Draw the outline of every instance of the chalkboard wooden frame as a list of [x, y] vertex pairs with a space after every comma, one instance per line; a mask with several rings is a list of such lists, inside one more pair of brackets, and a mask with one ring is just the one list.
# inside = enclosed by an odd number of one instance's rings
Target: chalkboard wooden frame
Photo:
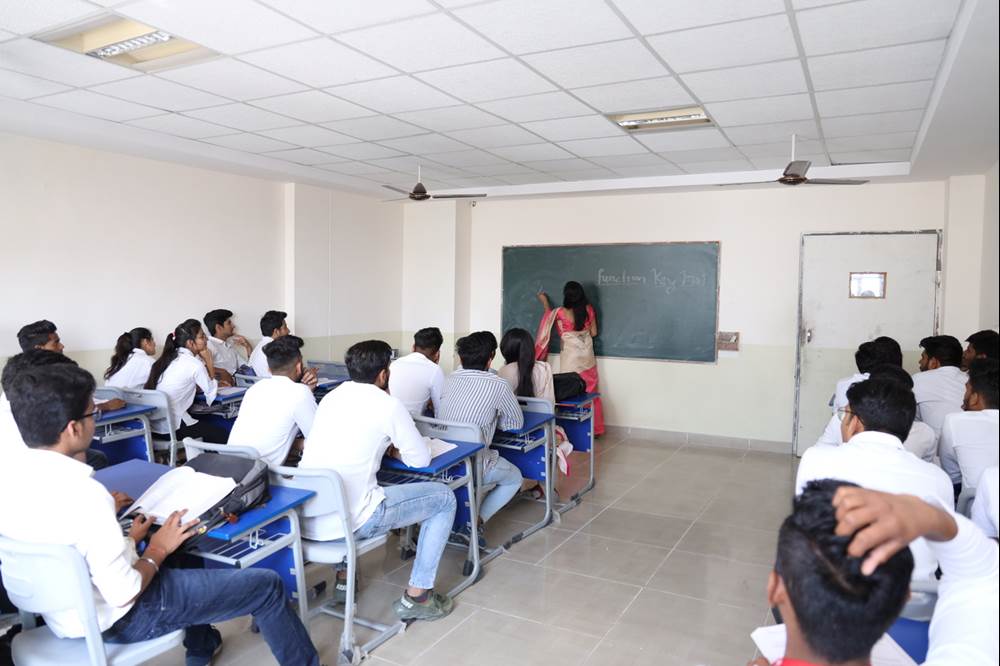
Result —
[[[644, 356], [638, 356], [597, 354], [598, 358], [617, 358], [621, 359], [673, 363], [686, 363], [702, 365], [717, 365], [719, 356], [718, 340], [720, 309], [722, 243], [718, 240], [699, 240], [697, 241], [657, 241], [653, 242], [631, 241], [612, 243], [529, 244], [507, 245], [502, 246], [499, 256], [501, 283], [501, 300], [500, 304], [501, 324], [505, 331], [508, 325], [503, 321], [504, 315], [505, 282], [504, 277], [504, 254], [507, 249], [534, 248], [558, 249], [633, 246], [714, 245], [716, 254], [715, 271], [715, 316], [712, 346], [713, 354], [711, 359], [701, 360], [674, 358], [660, 358]], [[549, 353], [559, 353], [559, 339], [554, 334]], [[530, 330], [533, 336], [536, 330]], [[602, 326], [599, 319], [598, 326]]]

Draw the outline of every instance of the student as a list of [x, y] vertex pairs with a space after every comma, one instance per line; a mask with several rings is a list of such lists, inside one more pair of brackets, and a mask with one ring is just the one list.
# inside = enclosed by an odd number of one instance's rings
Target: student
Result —
[[919, 343], [923, 349], [919, 364], [920, 372], [914, 375], [914, 393], [917, 403], [917, 418], [932, 427], [939, 438], [946, 414], [960, 411], [968, 377], [960, 368], [962, 357], [962, 347], [958, 340], [951, 336], [942, 335], [924, 338]]
[[263, 337], [253, 350], [249, 359], [249, 366], [253, 369], [256, 376], [261, 377], [269, 377], [270, 373], [263, 350], [265, 345], [276, 339], [289, 334], [289, 330], [286, 321], [287, 313], [273, 310], [269, 310], [261, 317], [260, 328]]
[[[392, 530], [420, 523], [420, 537], [408, 587], [392, 607], [402, 620], [435, 620], [447, 616], [453, 608], [453, 600], [433, 591], [437, 570], [453, 522], [456, 505], [455, 495], [446, 485], [434, 482], [420, 482], [380, 487], [376, 477], [383, 457], [392, 445], [395, 455], [410, 467], [423, 467], [431, 462], [430, 450], [402, 403], [387, 392], [391, 349], [384, 341], [370, 340], [351, 345], [344, 358], [351, 379], [325, 396], [319, 406], [299, 464], [300, 468], [333, 469], [343, 479], [355, 537], [363, 539], [377, 537]], [[309, 539], [334, 540], [343, 538], [341, 523], [336, 516], [319, 516], [303, 519], [303, 535]]]
[[982, 330], [971, 335], [965, 340], [969, 343], [963, 353], [962, 362], [962, 369], [967, 371], [972, 361], [977, 358], [983, 358], [1000, 359], [1000, 335], [997, 331], [989, 330]]
[[201, 391], [209, 405], [216, 399], [219, 383], [213, 378], [214, 370], [211, 354], [207, 353], [207, 338], [199, 322], [194, 319], [187, 319], [176, 327], [167, 337], [161, 356], [152, 366], [145, 388], [159, 390], [167, 395], [169, 406], [169, 420], [152, 422], [153, 437], [160, 440], [168, 439], [171, 431], [175, 433], [177, 442], [186, 437], [201, 438], [206, 442], [225, 443], [229, 437], [225, 429], [213, 425], [206, 420], [197, 421], [187, 411], [193, 403], [197, 390]]
[[[0, 534], [27, 543], [71, 545], [85, 558], [93, 586], [98, 626], [106, 643], [130, 643], [154, 638], [184, 628], [187, 665], [208, 664], [221, 646], [221, 635], [207, 624], [251, 614], [279, 664], [317, 666], [319, 658], [304, 626], [287, 604], [284, 586], [278, 573], [263, 569], [176, 569], [164, 567], [164, 560], [196, 531], [197, 520], [182, 522], [185, 511], [175, 512], [150, 538], [140, 557], [135, 545], [148, 537], [153, 521], [137, 517], [125, 539], [115, 515], [115, 502], [106, 489], [91, 477], [91, 470], [71, 458], [86, 450], [95, 431], [94, 380], [89, 373], [76, 367], [64, 365], [27, 369], [15, 378], [11, 392], [12, 413], [28, 448], [18, 454], [17, 462], [0, 468], [0, 501], [4, 506], [19, 505], [19, 511], [0, 511]], [[58, 637], [81, 638], [86, 632], [76, 608], [44, 614], [46, 624]]]
[[443, 342], [443, 337], [438, 327], [422, 328], [414, 334], [413, 352], [396, 360], [390, 364], [389, 393], [400, 400], [412, 416], [422, 416], [429, 408], [431, 417], [438, 413], [444, 381], [444, 374], [439, 364], [440, 358], [440, 349]]
[[114, 353], [110, 360], [110, 364], [104, 375], [106, 386], [128, 389], [138, 389], [143, 387], [148, 379], [151, 367], [155, 361], [156, 349], [156, 344], [151, 332], [148, 328], [138, 327], [122, 334], [117, 340]]
[[883, 346], [884, 362], [902, 367], [903, 361], [902, 349], [898, 341], [891, 337], [887, 336], [878, 336], [873, 341]]
[[[477, 331], [457, 341], [456, 348], [463, 367], [448, 377], [442, 397], [439, 418], [443, 420], [475, 424], [480, 428], [484, 442], [489, 446], [498, 425], [503, 430], [517, 429], [523, 425], [523, 413], [512, 390], [504, 379], [487, 371], [494, 358], [496, 346], [491, 342], [492, 334]], [[483, 484], [498, 484], [482, 501], [479, 511], [480, 524], [477, 528], [479, 543], [484, 544], [481, 526], [512, 499], [520, 489], [523, 478], [518, 468], [489, 448], [485, 456]]]
[[526, 329], [512, 328], [505, 333], [500, 344], [500, 351], [506, 363], [496, 374], [505, 379], [517, 396], [522, 396], [542, 398], [554, 404], [555, 400], [552, 368], [546, 361], [535, 361], [534, 339]]
[[244, 337], [235, 333], [235, 325], [232, 319], [232, 311], [225, 309], [215, 309], [205, 314], [203, 321], [208, 332], [208, 348], [213, 358], [213, 363], [217, 378], [229, 385], [234, 385], [233, 376], [241, 365], [245, 364], [252, 353], [252, 347]]
[[[939, 454], [942, 468], [949, 476], [956, 489], [956, 497], [963, 485], [973, 488], [984, 468], [997, 463], [1000, 456], [1000, 410], [1000, 360], [985, 358], [976, 358], [971, 362], [962, 403], [962, 411], [948, 414], [945, 418], [940, 437]], [[982, 450], [988, 458], [980, 456], [969, 456], [977, 462], [973, 468], [968, 460], [963, 467], [955, 447]]]
[[[906, 543], [927, 543], [944, 571], [931, 623], [925, 666], [976, 666], [997, 663], [998, 587], [998, 559], [996, 543], [991, 543], [968, 519], [912, 496], [881, 493], [829, 480], [811, 483], [795, 501], [793, 513], [784, 521], [779, 532], [776, 562], [767, 582], [767, 595], [770, 605], [779, 609], [787, 630], [784, 657], [774, 664], [809, 666], [837, 664], [869, 664], [872, 648], [898, 617], [908, 597], [913, 558]], [[749, 666], [768, 666], [766, 659], [758, 658]]]
[[874, 340], [862, 343], [855, 353], [855, 361], [858, 372], [849, 377], [839, 380], [836, 385], [834, 396], [831, 403], [832, 410], [834, 414], [847, 405], [846, 395], [847, 389], [854, 384], [868, 379], [872, 368], [878, 365], [892, 363], [894, 359], [891, 346]]
[[971, 507], [969, 517], [988, 537], [997, 539], [1000, 528], [1000, 467], [995, 465], [983, 471], [977, 484], [976, 495]]
[[[922, 497], [935, 497], [945, 506], [953, 507], [954, 496], [948, 476], [937, 466], [919, 459], [905, 450], [902, 443], [914, 420], [915, 402], [912, 392], [898, 382], [885, 379], [870, 379], [851, 386], [848, 390], [848, 405], [843, 412], [841, 429], [844, 445], [837, 447], [814, 447], [807, 450], [800, 460], [796, 480], [796, 494], [800, 494], [810, 480], [835, 478], [856, 483], [864, 487], [889, 492], [909, 493]], [[921, 541], [913, 545], [915, 564], [914, 580], [931, 580], [937, 564], [927, 546]]]
[[40, 320], [23, 326], [17, 333], [18, 342], [23, 352], [32, 349], [44, 349], [58, 353], [62, 353], [64, 348], [57, 331], [57, 327], [53, 322], [46, 320]]
[[301, 438], [296, 439], [301, 431], [301, 437], [309, 437], [317, 407], [312, 391], [316, 383], [315, 370], [304, 371], [301, 352], [304, 341], [296, 336], [288, 335], [277, 339], [265, 346], [264, 350], [272, 376], [254, 383], [245, 394], [228, 440], [228, 444], [254, 447], [269, 465], [283, 465], [293, 444], [298, 443], [297, 449], [301, 451]]

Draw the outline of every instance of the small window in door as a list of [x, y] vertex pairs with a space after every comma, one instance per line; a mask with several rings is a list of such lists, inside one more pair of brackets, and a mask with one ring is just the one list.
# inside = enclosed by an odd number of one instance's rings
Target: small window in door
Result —
[[887, 272], [850, 272], [849, 294], [850, 298], [868, 299], [885, 299], [886, 287]]

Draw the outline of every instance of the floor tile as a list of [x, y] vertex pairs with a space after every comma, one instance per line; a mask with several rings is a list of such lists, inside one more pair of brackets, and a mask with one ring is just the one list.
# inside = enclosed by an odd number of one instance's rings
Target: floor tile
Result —
[[666, 549], [644, 544], [600, 537], [580, 532], [573, 536], [542, 561], [541, 566], [592, 576], [598, 578], [636, 585], [644, 585], [670, 552]]
[[777, 530], [763, 530], [711, 523], [699, 519], [678, 544], [677, 548], [685, 551], [719, 556], [725, 558], [769, 566], [773, 564], [776, 550]]
[[672, 548], [692, 525], [690, 520], [622, 510], [612, 507], [601, 513], [582, 529], [583, 533], [666, 548]]
[[647, 584], [648, 588], [735, 606], [766, 609], [766, 583], [771, 567], [681, 551], [675, 548]]
[[715, 489], [705, 486], [703, 482], [695, 478], [679, 477], [666, 482], [662, 479], [650, 478], [639, 483], [612, 505], [614, 508], [668, 516], [693, 519], [697, 517], [711, 500]]

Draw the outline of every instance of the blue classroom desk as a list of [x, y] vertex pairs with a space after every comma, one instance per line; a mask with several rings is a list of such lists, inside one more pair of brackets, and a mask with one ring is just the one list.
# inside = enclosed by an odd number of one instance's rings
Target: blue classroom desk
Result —
[[581, 396], [557, 402], [555, 406], [556, 414], [556, 422], [566, 433], [575, 451], [584, 451], [590, 453], [589, 478], [587, 485], [576, 493], [565, 503], [559, 506], [557, 510], [560, 514], [576, 506], [584, 495], [595, 487], [596, 482], [595, 475], [594, 414], [594, 401], [601, 395], [597, 393], [587, 393]]
[[198, 393], [189, 412], [192, 417], [198, 420], [206, 420], [230, 432], [237, 417], [242, 400], [248, 387], [224, 387], [219, 389], [225, 394], [218, 394], [211, 405], [206, 404], [204, 394]]
[[525, 478], [529, 478], [543, 483], [545, 491], [545, 513], [540, 521], [511, 538], [507, 545], [516, 543], [549, 524], [552, 519], [554, 508], [554, 426], [555, 418], [554, 414], [534, 411], [524, 411], [524, 422], [521, 428], [508, 431], [496, 431], [492, 445], [499, 454], [517, 467]]
[[914, 661], [919, 664], [923, 663], [926, 659], [929, 643], [929, 622], [912, 620], [905, 618], [900, 618], [886, 631]]
[[137, 404], [127, 404], [124, 408], [102, 413], [100, 419], [95, 422], [95, 433], [91, 447], [104, 453], [112, 465], [132, 459], [141, 459], [151, 463], [153, 455], [152, 433], [148, 415], [156, 410], [153, 406]]

